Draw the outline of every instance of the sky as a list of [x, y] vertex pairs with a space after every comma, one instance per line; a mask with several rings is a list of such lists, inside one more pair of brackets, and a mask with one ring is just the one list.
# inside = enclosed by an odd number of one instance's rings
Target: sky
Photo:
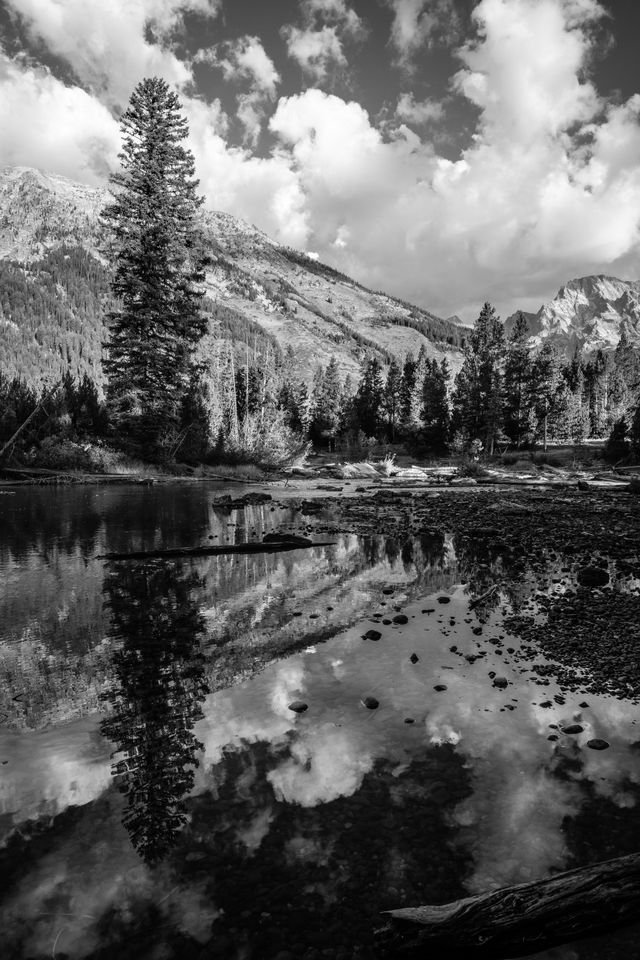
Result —
[[369, 286], [400, 296], [445, 317], [454, 314], [471, 323], [486, 300], [505, 318], [517, 308], [535, 310], [571, 278], [599, 273], [637, 280], [640, 243], [640, 79], [636, 69], [640, 7], [635, 0], [160, 0], [0, 0], [0, 166], [29, 165], [91, 184], [104, 184], [118, 163], [119, 118], [136, 84], [146, 76], [162, 76], [178, 91], [190, 129], [189, 139], [206, 205], [245, 218], [281, 242], [310, 252]]

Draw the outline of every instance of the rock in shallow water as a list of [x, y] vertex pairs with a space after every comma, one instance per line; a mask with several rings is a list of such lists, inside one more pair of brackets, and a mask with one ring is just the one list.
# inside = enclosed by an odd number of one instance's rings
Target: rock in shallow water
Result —
[[381, 632], [373, 629], [369, 629], [362, 637], [362, 639], [374, 641], [379, 641], [382, 636]]
[[408, 623], [408, 617], [404, 614], [398, 614], [393, 617], [393, 623], [399, 625], [403, 625]]
[[502, 689], [508, 687], [508, 682], [507, 678], [503, 677], [495, 677], [493, 681], [493, 686]]
[[362, 698], [362, 704], [368, 709], [372, 710], [377, 709], [379, 705], [379, 701], [373, 697], [368, 696]]
[[288, 707], [288, 709], [298, 714], [305, 712], [308, 708], [308, 704], [302, 701], [293, 701]]
[[584, 730], [583, 726], [579, 724], [570, 724], [561, 728], [563, 733], [573, 735], [581, 734]]
[[610, 745], [607, 741], [602, 739], [595, 738], [587, 741], [587, 747], [596, 750], [603, 750], [608, 749]]
[[434, 690], [437, 692], [442, 692], [447, 690], [447, 686], [444, 684], [438, 684], [434, 686]]
[[411, 663], [414, 664], [418, 662], [419, 661], [419, 657], [416, 653], [412, 653], [409, 658]]

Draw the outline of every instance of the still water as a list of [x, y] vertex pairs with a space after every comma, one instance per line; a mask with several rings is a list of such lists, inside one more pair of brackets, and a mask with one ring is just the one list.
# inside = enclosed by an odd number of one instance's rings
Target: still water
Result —
[[[480, 614], [468, 605], [491, 581], [491, 557], [460, 556], [446, 530], [406, 543], [340, 534], [331, 546], [279, 554], [207, 557], [190, 560], [118, 562], [100, 558], [106, 552], [245, 542], [272, 531], [305, 532], [304, 517], [285, 501], [235, 511], [213, 505], [219, 487], [180, 485], [156, 488], [35, 488], [0, 494], [0, 923], [3, 958], [269, 959], [374, 957], [373, 934], [383, 909], [444, 901], [640, 850], [640, 708], [610, 697], [563, 692], [553, 683], [540, 688], [501, 621], [539, 585], [521, 580]], [[610, 937], [576, 944], [538, 955], [540, 960], [592, 960], [636, 956], [639, 931], [632, 928]], [[585, 730], [577, 736], [558, 735], [557, 726], [578, 719]], [[609, 749], [598, 753], [585, 745], [594, 736], [609, 741]], [[495, 687], [489, 674], [505, 678], [508, 686]], [[308, 707], [299, 714], [289, 708], [296, 700]]]

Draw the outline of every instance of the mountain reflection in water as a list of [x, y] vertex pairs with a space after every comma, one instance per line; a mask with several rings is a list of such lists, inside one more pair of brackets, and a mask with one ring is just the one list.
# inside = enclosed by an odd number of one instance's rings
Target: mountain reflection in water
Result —
[[[333, 547], [279, 556], [114, 564], [90, 559], [107, 550], [256, 537], [273, 528], [301, 529], [295, 511], [265, 506], [242, 512], [211, 510], [210, 497], [201, 491], [119, 491], [78, 501], [89, 520], [85, 532], [69, 493], [37, 492], [58, 520], [28, 534], [29, 549], [15, 554], [13, 537], [41, 515], [31, 506], [0, 531], [4, 624], [0, 655], [5, 725], [0, 731], [0, 915], [7, 958], [276, 958], [283, 950], [306, 960], [330, 950], [335, 958], [373, 957], [372, 937], [382, 910], [413, 903], [439, 902], [640, 849], [638, 706], [609, 697], [568, 693], [531, 683], [530, 665], [507, 652], [519, 644], [504, 631], [504, 614], [520, 607], [545, 584], [523, 562], [508, 572], [499, 544], [452, 543], [445, 531], [402, 542], [343, 535]], [[577, 944], [544, 955], [546, 960], [606, 960], [629, 952], [629, 934], [623, 932], [603, 941]], [[469, 601], [486, 593], [498, 571], [505, 588], [470, 612]], [[551, 740], [563, 722], [579, 717], [583, 734]], [[543, 578], [551, 582], [566, 559], [548, 557]], [[611, 748], [601, 754], [585, 747], [591, 737], [606, 737]], [[295, 698], [309, 704], [301, 716], [288, 709]], [[505, 689], [491, 685], [493, 671], [509, 681]], [[399, 611], [408, 623], [380, 625]], [[362, 637], [372, 627], [383, 634], [377, 642]], [[368, 695], [380, 701], [376, 711], [362, 705]], [[83, 642], [82, 622], [92, 629]]]

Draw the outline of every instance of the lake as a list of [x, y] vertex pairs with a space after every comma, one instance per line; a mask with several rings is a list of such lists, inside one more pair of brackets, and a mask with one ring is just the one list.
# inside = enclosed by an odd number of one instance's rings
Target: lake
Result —
[[[275, 531], [311, 534], [311, 524], [292, 499], [232, 510], [213, 502], [221, 495], [247, 489], [188, 483], [163, 486], [32, 487], [0, 492], [0, 915], [5, 958], [109, 958], [269, 960], [374, 958], [373, 934], [385, 909], [450, 900], [640, 850], [640, 707], [612, 696], [561, 689], [551, 671], [541, 683], [503, 622], [541, 586], [518, 581], [511, 592], [471, 609], [480, 582], [490, 586], [493, 557], [461, 556], [447, 528], [400, 540], [340, 533], [329, 546], [272, 554], [209, 556], [191, 559], [107, 561], [103, 553], [242, 543]], [[537, 960], [609, 960], [636, 955], [638, 928], [540, 953]], [[547, 591], [562, 591], [570, 575], [561, 555], [549, 561]], [[586, 746], [594, 737], [608, 741], [601, 752]], [[583, 727], [577, 735], [561, 733], [568, 722]]]

